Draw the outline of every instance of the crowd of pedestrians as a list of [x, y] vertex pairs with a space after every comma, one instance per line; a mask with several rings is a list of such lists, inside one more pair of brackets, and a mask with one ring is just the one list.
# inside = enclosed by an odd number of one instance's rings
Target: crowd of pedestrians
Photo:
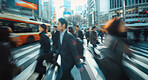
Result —
[[[71, 71], [74, 66], [76, 66], [79, 70], [81, 72], [83, 71], [83, 67], [82, 63], [80, 59], [83, 59], [84, 63], [85, 62], [84, 49], [84, 39], [88, 40], [87, 41], [87, 46], [88, 48], [90, 43], [92, 46], [92, 50], [95, 56], [99, 55], [94, 50], [97, 46], [97, 44], [104, 44], [107, 48], [103, 51], [102, 52], [104, 57], [102, 59], [98, 59], [99, 66], [104, 75], [106, 79], [107, 80], [129, 80], [128, 76], [126, 74], [123, 69], [122, 61], [123, 53], [127, 54], [130, 58], [131, 57], [131, 53], [125, 39], [126, 36], [124, 34], [127, 30], [127, 29], [124, 25], [124, 23], [121, 18], [114, 18], [109, 21], [105, 27], [99, 30], [97, 30], [97, 26], [93, 26], [92, 29], [88, 28], [83, 32], [80, 28], [79, 24], [74, 27], [67, 27], [68, 25], [67, 21], [63, 18], [59, 18], [57, 26], [53, 26], [52, 38], [52, 42], [53, 42], [51, 46], [51, 41], [49, 37], [47, 35], [47, 27], [44, 23], [39, 26], [40, 35], [39, 33], [40, 38], [39, 42], [40, 46], [40, 53], [38, 58], [37, 59], [37, 63], [35, 71], [39, 73], [39, 75], [36, 80], [41, 80], [43, 76], [46, 72], [46, 66], [43, 65], [43, 61], [46, 60], [46, 62], [53, 65], [53, 67], [55, 66], [59, 66], [57, 62], [57, 59], [60, 54], [61, 58], [61, 70], [62, 68], [61, 76], [57, 76], [59, 80], [74, 80], [73, 75], [72, 77]], [[11, 48], [16, 45], [14, 44], [9, 37], [9, 32], [10, 34], [9, 28], [5, 27], [0, 27], [0, 36], [4, 38], [0, 38], [0, 80], [12, 80], [13, 75], [18, 75], [22, 68], [15, 65], [13, 59], [11, 55]], [[146, 41], [147, 39], [148, 33], [147, 29], [143, 29], [144, 40]], [[138, 32], [133, 33], [136, 35], [136, 39], [137, 41], [139, 37]], [[98, 37], [101, 37], [101, 43], [98, 38]], [[106, 37], [104, 41], [104, 39], [105, 35]]]

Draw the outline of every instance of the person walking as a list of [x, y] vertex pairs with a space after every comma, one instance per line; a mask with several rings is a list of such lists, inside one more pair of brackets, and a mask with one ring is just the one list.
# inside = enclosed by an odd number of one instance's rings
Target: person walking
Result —
[[46, 71], [46, 67], [42, 65], [44, 64], [42, 64], [43, 62], [46, 58], [48, 56], [49, 59], [52, 59], [52, 54], [50, 53], [50, 49], [51, 47], [49, 37], [47, 35], [47, 31], [46, 33], [47, 29], [47, 28], [45, 24], [41, 24], [39, 27], [40, 35], [39, 33], [40, 38], [39, 42], [41, 46], [40, 49], [39, 58], [37, 60], [37, 64], [36, 69], [42, 69], [40, 73], [39, 71], [39, 77], [38, 75], [37, 80], [41, 80], [43, 76], [43, 75]]
[[0, 80], [12, 80], [13, 77], [17, 75], [21, 72], [22, 68], [21, 66], [19, 67], [18, 68], [14, 62], [16, 61], [14, 61], [12, 56], [11, 53], [11, 49], [15, 47], [16, 47], [16, 46], [15, 42], [11, 41], [10, 37], [8, 36], [10, 36], [10, 32], [8, 27], [4, 26], [0, 26], [0, 38], [1, 36], [0, 41]]
[[80, 60], [77, 49], [76, 50], [76, 46], [75, 42], [76, 44], [75, 37], [73, 35], [68, 32], [67, 31], [67, 21], [63, 18], [59, 18], [58, 21], [58, 25], [57, 27], [60, 32], [61, 32], [60, 35], [59, 45], [57, 50], [56, 53], [56, 59], [59, 54], [61, 55], [61, 62], [62, 72], [62, 76], [60, 80], [74, 80], [74, 79], [71, 74], [71, 71], [74, 65], [76, 65], [77, 68], [81, 71], [83, 70], [82, 63], [81, 65]]
[[108, 34], [107, 32], [107, 34], [104, 44], [106, 46], [105, 50], [101, 52], [104, 57], [100, 60], [97, 62], [99, 62], [99, 66], [102, 71], [103, 72], [106, 79], [107, 80], [130, 80], [128, 76], [126, 74], [123, 69], [124, 68], [122, 64], [123, 54], [124, 53], [128, 55], [130, 58], [131, 56], [131, 51], [130, 51], [128, 46], [123, 38], [122, 32], [123, 34], [126, 30], [126, 26], [125, 28], [124, 23], [121, 18], [114, 18], [109, 21], [108, 22], [106, 26]]
[[87, 47], [88, 45], [90, 40], [89, 36], [90, 34], [90, 28], [88, 28], [86, 34], [85, 34], [87, 41]]
[[[77, 37], [76, 40], [76, 47], [78, 52], [81, 59], [83, 59], [84, 63], [85, 61], [85, 57], [83, 55], [84, 52], [83, 41], [78, 39]], [[75, 36], [75, 32], [73, 28], [72, 27], [68, 27], [68, 31], [74, 36]]]
[[54, 30], [52, 33], [52, 37], [53, 45], [53, 49], [55, 49], [55, 51], [58, 47], [58, 44], [60, 32], [57, 30], [57, 26], [53, 26]]
[[75, 29], [76, 29], [76, 38], [77, 38], [83, 41], [84, 37], [83, 33], [80, 29], [79, 31], [79, 26], [77, 25]]
[[93, 46], [92, 49], [95, 55], [97, 55], [94, 50], [95, 46], [96, 47], [98, 46], [96, 45], [98, 41], [97, 36], [97, 31], [95, 30], [97, 30], [96, 26], [93, 26], [92, 30], [90, 34], [90, 42]]

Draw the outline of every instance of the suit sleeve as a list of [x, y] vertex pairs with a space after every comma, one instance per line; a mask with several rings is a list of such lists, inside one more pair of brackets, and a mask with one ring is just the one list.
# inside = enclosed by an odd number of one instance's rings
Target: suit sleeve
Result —
[[52, 39], [53, 41], [53, 36], [54, 36], [52, 31]]
[[97, 38], [97, 33], [93, 32], [92, 31], [91, 37], [96, 40]]
[[46, 39], [46, 35], [42, 35], [40, 43], [41, 45], [44, 49], [45, 50], [42, 52], [47, 53], [50, 51], [51, 44], [50, 46], [50, 41], [49, 41], [47, 37]]
[[68, 40], [68, 44], [70, 49], [71, 54], [75, 62], [75, 64], [76, 66], [80, 64], [80, 58], [78, 54], [78, 52], [76, 48], [76, 38], [75, 40], [74, 36], [70, 36]]
[[81, 39], [82, 41], [83, 39], [83, 32], [81, 31], [79, 31], [79, 36]]

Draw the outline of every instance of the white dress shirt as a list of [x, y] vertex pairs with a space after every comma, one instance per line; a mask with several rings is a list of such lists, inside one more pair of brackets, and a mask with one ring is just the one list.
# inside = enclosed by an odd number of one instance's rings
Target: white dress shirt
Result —
[[62, 44], [63, 38], [65, 33], [67, 30], [65, 29], [64, 31], [60, 33], [60, 42], [62, 46]]

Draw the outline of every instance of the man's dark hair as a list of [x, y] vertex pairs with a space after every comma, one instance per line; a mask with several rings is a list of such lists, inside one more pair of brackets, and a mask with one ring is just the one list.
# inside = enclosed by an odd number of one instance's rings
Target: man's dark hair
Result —
[[56, 28], [58, 27], [56, 26], [52, 26]]
[[45, 24], [41, 24], [40, 26], [44, 29], [46, 30], [47, 28]]
[[77, 25], [75, 26], [79, 28], [79, 26]]
[[97, 27], [95, 26], [93, 26], [92, 30]]
[[87, 28], [88, 31], [90, 28]]
[[114, 35], [119, 36], [120, 33], [118, 31], [119, 25], [122, 21], [123, 22], [121, 18], [119, 19], [115, 18], [115, 20], [109, 25], [111, 26], [108, 26], [107, 30], [109, 34], [110, 34]]
[[65, 30], [67, 27], [67, 21], [63, 18], [59, 18], [58, 20], [62, 25], [65, 24]]

